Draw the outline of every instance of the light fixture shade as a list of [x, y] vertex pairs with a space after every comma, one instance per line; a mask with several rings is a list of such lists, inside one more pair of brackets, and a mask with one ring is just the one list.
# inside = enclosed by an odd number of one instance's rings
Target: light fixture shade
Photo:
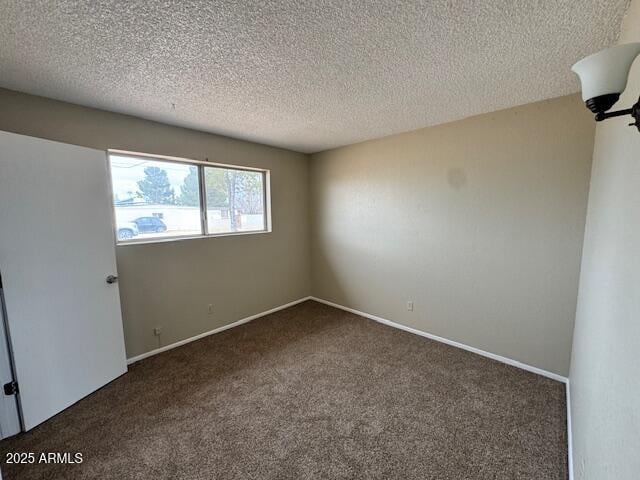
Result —
[[603, 95], [620, 94], [625, 90], [628, 76], [633, 61], [640, 53], [640, 43], [628, 43], [609, 48], [586, 57], [573, 65], [572, 70], [579, 76], [582, 87], [582, 99], [586, 101]]

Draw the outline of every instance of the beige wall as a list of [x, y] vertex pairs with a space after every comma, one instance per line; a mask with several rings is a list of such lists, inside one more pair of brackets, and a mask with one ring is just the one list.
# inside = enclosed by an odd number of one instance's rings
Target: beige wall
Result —
[[[568, 374], [593, 142], [594, 122], [577, 95], [573, 95], [315, 154], [311, 157], [312, 247], [312, 292], [315, 296], [563, 375]], [[415, 303], [413, 312], [406, 311], [407, 300]]]
[[[154, 326], [162, 326], [162, 345], [169, 344], [306, 296], [310, 293], [308, 234], [308, 157], [302, 154], [92, 109], [0, 89], [0, 130], [8, 131], [101, 149], [111, 148], [183, 157], [271, 169], [273, 233], [264, 234], [211, 238], [142, 245], [117, 247], [117, 255], [127, 355], [131, 357], [158, 347], [159, 343], [153, 332]], [[207, 307], [210, 303], [214, 305], [214, 315], [208, 315]]]
[[[608, 120], [598, 125], [596, 132], [590, 194], [570, 376], [573, 426], [574, 471], [576, 480], [634, 480], [640, 478], [640, 366], [640, 132], [626, 125], [633, 119], [626, 117]], [[640, 42], [640, 0], [634, 0], [623, 25], [620, 43]], [[625, 93], [614, 109], [626, 108], [636, 102], [640, 93], [640, 59], [636, 59]]]

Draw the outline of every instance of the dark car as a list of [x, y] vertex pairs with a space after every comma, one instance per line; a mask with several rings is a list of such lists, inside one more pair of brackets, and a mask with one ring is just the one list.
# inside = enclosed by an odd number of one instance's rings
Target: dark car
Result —
[[158, 233], [165, 232], [167, 228], [166, 224], [158, 217], [153, 216], [151, 217], [140, 217], [132, 221], [138, 226], [139, 233]]
[[118, 223], [117, 228], [117, 239], [120, 241], [126, 241], [131, 239], [139, 234], [139, 230], [137, 226], [134, 222], [124, 222], [122, 223]]

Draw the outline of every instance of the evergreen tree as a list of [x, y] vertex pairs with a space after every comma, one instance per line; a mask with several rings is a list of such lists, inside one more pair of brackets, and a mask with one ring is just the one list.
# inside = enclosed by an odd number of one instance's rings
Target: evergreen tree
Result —
[[218, 168], [205, 168], [205, 183], [207, 198], [207, 206], [210, 208], [228, 208], [229, 197], [225, 177], [226, 170]]
[[170, 184], [167, 173], [164, 169], [158, 167], [150, 166], [144, 168], [145, 178], [137, 182], [140, 196], [149, 204], [175, 204], [175, 193]]
[[[229, 204], [229, 195], [227, 189], [226, 170], [212, 167], [207, 167], [204, 169], [205, 175], [206, 204], [208, 208], [228, 208]], [[178, 198], [178, 204], [188, 206], [199, 206], [199, 189], [197, 167], [191, 167], [188, 175], [184, 178], [183, 183], [180, 188], [181, 192]]]
[[180, 188], [181, 192], [180, 196], [178, 198], [178, 204], [186, 206], [199, 206], [199, 188], [197, 168], [195, 167], [189, 167], [189, 174], [184, 178], [183, 183]]

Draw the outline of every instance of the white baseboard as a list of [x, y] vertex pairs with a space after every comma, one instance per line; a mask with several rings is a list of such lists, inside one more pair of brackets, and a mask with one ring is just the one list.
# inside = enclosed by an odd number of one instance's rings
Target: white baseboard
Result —
[[566, 397], [567, 419], [567, 432], [568, 454], [568, 480], [574, 480], [573, 463], [573, 453], [572, 430], [571, 405], [570, 386], [570, 380], [567, 380], [566, 385]]
[[572, 421], [571, 416], [570, 380], [566, 377], [535, 367], [531, 366], [515, 360], [495, 354], [451, 340], [421, 331], [383, 318], [312, 296], [310, 299], [375, 321], [391, 327], [396, 328], [455, 347], [522, 369], [560, 382], [565, 383], [567, 416], [567, 437], [568, 459], [568, 476], [569, 480], [574, 480], [573, 467]]
[[370, 314], [347, 307], [322, 299], [312, 296], [311, 299], [324, 304], [347, 311], [389, 326], [399, 329], [455, 347], [507, 364], [560, 382], [567, 384], [568, 380], [566, 377], [505, 357], [495, 354], [442, 337], [438, 336], [410, 327]]
[[200, 339], [244, 324], [256, 319], [267, 315], [290, 307], [311, 299], [313, 298], [309, 296], [294, 301], [251, 316], [247, 317], [226, 325], [217, 328], [177, 342], [161, 347], [127, 359], [127, 363], [128, 365], [149, 357], [172, 349]]

